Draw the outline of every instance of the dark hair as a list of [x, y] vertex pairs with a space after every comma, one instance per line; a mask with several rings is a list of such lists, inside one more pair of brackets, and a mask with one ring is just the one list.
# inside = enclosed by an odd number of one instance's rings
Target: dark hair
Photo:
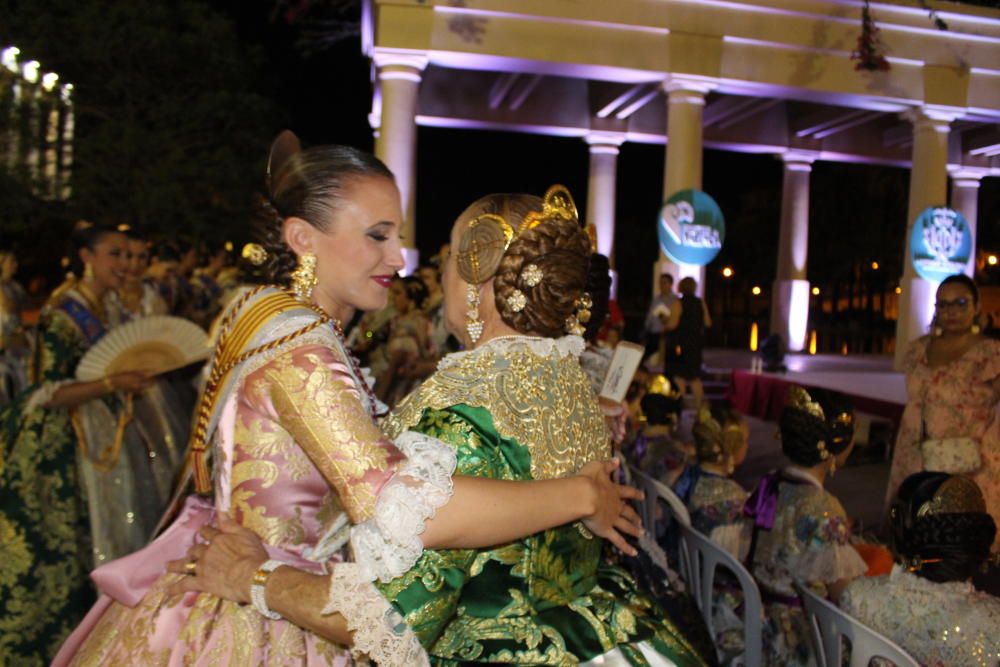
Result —
[[959, 273], [947, 277], [938, 285], [938, 290], [947, 285], [958, 285], [968, 290], [972, 295], [974, 303], [978, 305], [979, 301], [979, 290], [974, 280], [963, 273]]
[[990, 555], [990, 550], [996, 534], [996, 524], [989, 514], [981, 512], [947, 513], [919, 515], [920, 508], [932, 499], [940, 487], [953, 476], [945, 473], [921, 472], [906, 478], [901, 485], [890, 511], [890, 524], [893, 548], [897, 556], [908, 562], [914, 562], [916, 574], [934, 582], [963, 581], [969, 579]]
[[267, 194], [258, 200], [253, 235], [256, 241], [266, 250], [267, 259], [255, 272], [260, 280], [287, 286], [297, 262], [296, 256], [283, 240], [282, 223], [287, 217], [298, 217], [323, 231], [356, 179], [375, 176], [394, 181], [392, 173], [380, 160], [372, 155], [351, 147], [335, 145], [328, 145], [309, 148], [296, 153], [275, 168]]
[[80, 219], [74, 226], [70, 238], [73, 250], [69, 253], [70, 263], [70, 270], [77, 276], [82, 276], [84, 269], [83, 262], [78, 253], [84, 248], [93, 251], [105, 236], [112, 234], [125, 234], [118, 230], [117, 226], [104, 223], [94, 223]]
[[592, 253], [590, 259], [590, 265], [587, 277], [586, 292], [590, 294], [592, 303], [590, 320], [585, 325], [584, 339], [589, 342], [595, 342], [609, 312], [609, 306], [611, 285], [610, 268], [608, 257], [598, 253]]
[[419, 309], [423, 308], [428, 296], [428, 290], [423, 280], [413, 275], [401, 279], [402, 285], [408, 297], [415, 307]]
[[[834, 456], [844, 451], [850, 444], [854, 436], [853, 406], [850, 400], [843, 394], [830, 390], [810, 389], [809, 393], [813, 401], [818, 402], [823, 411], [825, 420], [803, 409], [789, 405], [782, 409], [779, 419], [782, 451], [793, 463], [806, 467], [811, 467], [820, 463], [823, 459], [819, 443], [823, 441], [825, 451]], [[841, 418], [846, 414], [850, 419]]]
[[682, 295], [689, 296], [696, 294], [697, 287], [697, 283], [695, 279], [689, 276], [681, 279], [678, 288]]
[[664, 425], [678, 422], [682, 406], [680, 398], [671, 398], [662, 394], [648, 393], [642, 397], [640, 403], [641, 409], [649, 425]]

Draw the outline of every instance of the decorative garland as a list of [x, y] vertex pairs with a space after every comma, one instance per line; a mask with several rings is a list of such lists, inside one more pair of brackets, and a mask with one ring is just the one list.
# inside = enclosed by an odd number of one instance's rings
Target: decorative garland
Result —
[[851, 54], [851, 59], [858, 61], [855, 67], [855, 71], [886, 71], [890, 70], [890, 64], [886, 58], [880, 36], [880, 30], [876, 24], [868, 0], [865, 0], [862, 9], [862, 28], [858, 40], [856, 50]]

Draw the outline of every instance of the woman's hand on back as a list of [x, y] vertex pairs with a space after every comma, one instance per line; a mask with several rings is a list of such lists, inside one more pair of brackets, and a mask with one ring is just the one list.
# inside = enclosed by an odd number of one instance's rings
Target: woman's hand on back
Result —
[[636, 555], [636, 550], [627, 543], [622, 533], [636, 537], [643, 534], [642, 522], [629, 500], [642, 500], [643, 492], [630, 486], [617, 484], [614, 480], [613, 475], [620, 465], [617, 459], [610, 460], [590, 462], [577, 473], [591, 482], [595, 495], [594, 513], [582, 520], [585, 527], [596, 535], [608, 540], [623, 552], [629, 555]]

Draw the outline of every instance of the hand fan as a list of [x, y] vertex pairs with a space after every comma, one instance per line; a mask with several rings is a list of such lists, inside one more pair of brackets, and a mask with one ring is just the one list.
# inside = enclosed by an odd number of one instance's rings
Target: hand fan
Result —
[[79, 380], [87, 381], [99, 379], [111, 374], [129, 371], [144, 371], [155, 375], [186, 366], [209, 357], [212, 351], [207, 333], [194, 323], [182, 318], [170, 316], [149, 316], [114, 328], [96, 344], [88, 350], [79, 363], [76, 374]]

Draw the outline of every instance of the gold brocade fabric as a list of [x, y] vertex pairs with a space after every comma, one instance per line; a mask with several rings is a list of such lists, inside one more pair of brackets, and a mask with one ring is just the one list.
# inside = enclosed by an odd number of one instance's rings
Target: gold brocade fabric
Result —
[[473, 351], [454, 355], [456, 362], [437, 371], [417, 390], [405, 399], [382, 423], [384, 433], [393, 439], [417, 423], [425, 411], [463, 404], [488, 409], [499, 436], [531, 444], [531, 472], [534, 479], [558, 478], [573, 473], [588, 462], [606, 458], [610, 455], [609, 435], [603, 417], [594, 407], [596, 399], [575, 355], [570, 353], [542, 356], [528, 344], [520, 345], [516, 339], [496, 339]]

